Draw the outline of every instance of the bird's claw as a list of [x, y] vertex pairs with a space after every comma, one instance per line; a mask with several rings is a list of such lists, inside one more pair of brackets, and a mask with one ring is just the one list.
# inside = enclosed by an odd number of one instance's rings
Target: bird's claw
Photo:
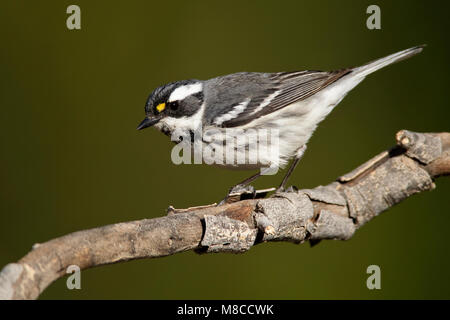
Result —
[[289, 186], [288, 188], [283, 188], [285, 187], [281, 186], [280, 187], [276, 189], [275, 194], [281, 193], [285, 192], [283, 193], [294, 193], [298, 192], [299, 189], [295, 186], [291, 185], [293, 186]]
[[255, 193], [255, 189], [253, 186], [249, 185], [246, 186], [242, 185], [237, 185], [230, 189], [230, 190], [227, 196], [239, 195], [248, 194], [254, 195]]
[[247, 186], [237, 185], [231, 189], [226, 198], [224, 199], [218, 204], [219, 206], [226, 203], [231, 203], [243, 200], [250, 199], [261, 199], [266, 197], [268, 193], [275, 191], [275, 188], [269, 188], [265, 189], [255, 190], [255, 188], [251, 186]]
[[237, 185], [233, 187], [232, 187], [225, 198], [217, 205], [222, 205], [222, 204], [235, 202], [246, 199], [251, 199], [255, 198], [256, 192], [254, 187], [250, 185], [244, 186], [246, 185]]

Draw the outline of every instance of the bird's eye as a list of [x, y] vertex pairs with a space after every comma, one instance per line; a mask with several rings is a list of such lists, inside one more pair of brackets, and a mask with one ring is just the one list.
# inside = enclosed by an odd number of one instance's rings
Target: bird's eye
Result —
[[169, 106], [171, 110], [177, 110], [179, 106], [178, 102], [176, 101], [172, 101], [174, 102], [171, 102]]

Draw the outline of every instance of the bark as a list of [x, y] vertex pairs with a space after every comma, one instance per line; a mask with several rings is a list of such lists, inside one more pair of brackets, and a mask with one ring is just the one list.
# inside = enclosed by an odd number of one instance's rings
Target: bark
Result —
[[308, 240], [312, 243], [325, 239], [347, 240], [352, 237], [355, 231], [380, 213], [416, 193], [436, 188], [433, 179], [450, 174], [450, 133], [419, 133], [403, 130], [396, 134], [397, 145], [373, 158], [351, 172], [342, 176], [328, 185], [304, 190], [276, 194], [264, 199], [243, 200], [218, 206], [205, 206], [179, 210], [169, 207], [167, 216], [115, 224], [77, 232], [33, 246], [32, 251], [17, 262], [6, 265], [0, 273], [0, 299], [36, 299], [42, 291], [54, 281], [65, 275], [69, 266], [76, 265], [83, 269], [135, 259], [162, 257], [189, 250], [194, 250], [199, 253], [220, 252], [243, 253], [254, 245], [268, 241], [288, 241], [300, 244]]

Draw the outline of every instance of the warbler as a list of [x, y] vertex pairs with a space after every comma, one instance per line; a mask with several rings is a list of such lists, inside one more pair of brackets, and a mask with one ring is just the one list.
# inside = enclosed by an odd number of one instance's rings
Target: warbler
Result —
[[[302, 71], [268, 73], [246, 72], [235, 73], [206, 80], [185, 80], [173, 82], [157, 88], [149, 95], [145, 105], [145, 119], [137, 126], [138, 130], [153, 126], [164, 133], [171, 136], [176, 132], [187, 132], [193, 144], [199, 143], [210, 149], [209, 155], [203, 154], [206, 163], [211, 163], [229, 168], [246, 169], [257, 169], [275, 167], [283, 168], [293, 160], [278, 189], [283, 190], [289, 177], [303, 156], [307, 143], [318, 125], [336, 106], [344, 97], [368, 75], [388, 65], [413, 56], [421, 52], [425, 45], [421, 45], [398, 52], [358, 67], [347, 68], [329, 72], [308, 70]], [[277, 134], [277, 146], [272, 142], [267, 143], [267, 139], [253, 138], [255, 130], [275, 130]], [[250, 183], [263, 174], [261, 170], [230, 189], [231, 193], [249, 189]], [[265, 152], [258, 152], [259, 157], [252, 159], [248, 152], [252, 144], [262, 148], [264, 140]], [[233, 143], [231, 150], [238, 154], [234, 157], [225, 157], [226, 151], [230, 149], [231, 141], [241, 140], [237, 144]]]

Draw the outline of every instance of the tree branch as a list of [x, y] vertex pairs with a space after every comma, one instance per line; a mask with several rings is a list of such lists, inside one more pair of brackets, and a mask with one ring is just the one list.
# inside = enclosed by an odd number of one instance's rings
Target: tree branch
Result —
[[39, 244], [34, 245], [32, 251], [16, 263], [7, 264], [0, 273], [0, 299], [36, 299], [43, 290], [55, 280], [65, 275], [69, 265], [77, 265], [82, 269], [135, 259], [162, 257], [188, 250], [195, 250], [199, 253], [216, 252], [245, 252], [256, 244], [268, 241], [287, 241], [302, 243], [308, 240], [316, 242], [325, 239], [345, 240], [351, 238], [355, 231], [374, 217], [413, 194], [435, 188], [434, 178], [450, 174], [450, 133], [418, 133], [402, 130], [396, 134], [397, 146], [380, 154], [331, 184], [310, 189], [278, 194], [266, 199], [243, 200], [218, 206], [207, 206], [181, 211], [172, 210], [164, 217], [115, 224], [77, 232]]

